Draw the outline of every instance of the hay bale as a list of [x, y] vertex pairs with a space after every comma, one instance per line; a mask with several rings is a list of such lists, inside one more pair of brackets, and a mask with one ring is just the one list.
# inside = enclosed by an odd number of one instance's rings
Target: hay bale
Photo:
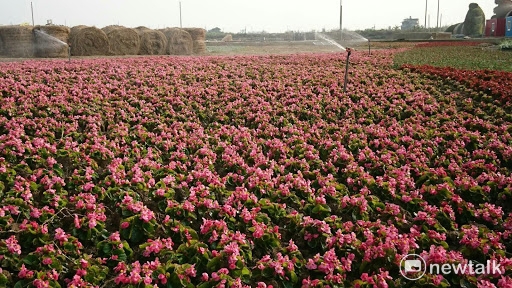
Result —
[[167, 45], [166, 54], [173, 55], [191, 55], [193, 52], [193, 42], [192, 38], [189, 33], [182, 29], [178, 28], [168, 28], [166, 29], [162, 29], [160, 30], [166, 37], [168, 43]]
[[206, 30], [201, 28], [183, 28], [183, 30], [187, 31], [191, 36], [194, 41], [197, 40], [205, 40], [206, 38]]
[[70, 30], [68, 27], [62, 26], [46, 25], [48, 26], [37, 26], [34, 28], [35, 46], [35, 53], [36, 57], [51, 58], [65, 58], [69, 56], [69, 50], [68, 46]]
[[16, 26], [13, 25], [9, 26], [0, 26], [0, 40], [1, 46], [0, 55], [9, 57], [18, 58], [30, 58], [34, 57], [35, 53], [35, 43], [33, 30], [33, 26]]
[[102, 30], [107, 34], [112, 31], [120, 28], [125, 28], [124, 26], [118, 25], [111, 25], [107, 26], [100, 29]]
[[228, 34], [224, 36], [222, 40], [224, 42], [232, 42], [233, 40], [233, 36], [230, 34]]
[[87, 28], [89, 26], [83, 25], [76, 25], [78, 26], [74, 26], [70, 28], [70, 38], [72, 34], [73, 35], [77, 34], [78, 31], [83, 28]]
[[206, 30], [201, 28], [184, 28], [184, 30], [188, 32], [191, 36], [193, 41], [193, 50], [194, 54], [202, 54], [206, 53], [206, 46], [205, 42], [206, 34]]
[[146, 27], [137, 27], [135, 29], [139, 36], [140, 44], [139, 55], [164, 55], [166, 51], [167, 45], [167, 38], [162, 32], [155, 30], [150, 29]]
[[81, 26], [71, 28], [69, 41], [71, 46], [71, 54], [74, 56], [94, 56], [107, 55], [109, 52], [109, 43], [108, 38], [102, 30], [95, 27]]
[[138, 55], [140, 47], [140, 43], [139, 34], [133, 29], [121, 26], [113, 25], [102, 28], [102, 29], [106, 34], [108, 38], [110, 47], [110, 55]]
[[42, 26], [37, 26], [33, 29], [37, 29], [42, 31], [49, 35], [58, 39], [62, 41], [63, 42], [67, 43], [69, 42], [70, 28], [66, 26], [52, 25], [46, 25]]
[[194, 54], [205, 54], [207, 50], [206, 48], [206, 44], [204, 40], [196, 40], [194, 41], [193, 42], [193, 50]]

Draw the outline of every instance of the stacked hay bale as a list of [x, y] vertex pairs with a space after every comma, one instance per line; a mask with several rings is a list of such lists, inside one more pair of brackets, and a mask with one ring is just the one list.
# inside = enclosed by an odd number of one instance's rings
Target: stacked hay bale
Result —
[[35, 46], [36, 47], [35, 52], [36, 57], [51, 58], [64, 58], [69, 56], [69, 50], [68, 46], [70, 31], [69, 27], [62, 26], [48, 25], [46, 26], [37, 26], [34, 28]]
[[165, 53], [171, 55], [191, 55], [193, 52], [193, 42], [192, 38], [190, 34], [184, 30], [179, 28], [168, 28], [159, 30], [161, 32], [166, 36], [167, 42], [167, 47]]
[[109, 41], [109, 48], [110, 46], [109, 54], [114, 55], [138, 55], [140, 47], [140, 42], [139, 35], [136, 30], [130, 28], [114, 25], [112, 25], [102, 28], [103, 32], [106, 34]]
[[13, 25], [9, 26], [0, 26], [0, 55], [8, 57], [19, 58], [29, 58], [34, 57], [35, 53], [35, 42], [33, 30], [33, 26], [16, 26]]
[[73, 27], [70, 31], [70, 35], [69, 39], [71, 47], [71, 54], [74, 56], [92, 56], [107, 55], [109, 51], [109, 41], [107, 36], [102, 30], [95, 27], [90, 27], [81, 25]]
[[206, 53], [206, 42], [205, 44], [206, 36], [206, 30], [201, 28], [184, 28], [184, 30], [188, 32], [191, 36], [193, 41], [193, 50], [194, 54], [202, 54]]
[[224, 36], [222, 40], [222, 42], [232, 42], [233, 40], [233, 36], [230, 34], [228, 34]]
[[144, 27], [141, 26], [134, 29], [139, 34], [140, 46], [138, 54], [141, 55], [164, 55], [166, 51], [167, 45], [167, 38], [162, 32]]

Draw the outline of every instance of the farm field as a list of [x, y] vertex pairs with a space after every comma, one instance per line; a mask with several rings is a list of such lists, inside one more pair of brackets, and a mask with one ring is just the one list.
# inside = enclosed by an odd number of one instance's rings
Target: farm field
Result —
[[[381, 50], [369, 54], [362, 50], [352, 53], [347, 93], [342, 93], [346, 53], [243, 56], [104, 58], [0, 63], [0, 287], [450, 287], [512, 287], [512, 138], [511, 73], [426, 66], [398, 65], [393, 58], [405, 49]], [[480, 276], [473, 273], [439, 275], [428, 273], [415, 282], [401, 277], [402, 259], [411, 252], [420, 255], [430, 264], [496, 263], [500, 269]]]
[[448, 41], [444, 43], [421, 43], [416, 45], [415, 49], [411, 49], [404, 53], [399, 53], [395, 59], [395, 63], [398, 65], [408, 64], [413, 65], [429, 65], [439, 67], [449, 67], [468, 70], [495, 70], [512, 72], [512, 51], [502, 51], [490, 48], [483, 43], [468, 41], [462, 41], [456, 42], [452, 41]]
[[[253, 42], [206, 42], [209, 55], [225, 55], [229, 56], [238, 55], [255, 55], [282, 54], [337, 53], [344, 53], [344, 51], [328, 42], [319, 40], [320, 41], [297, 41]], [[406, 42], [399, 42], [384, 41], [380, 42], [370, 42], [370, 49], [388, 49], [409, 48], [413, 47], [416, 43]], [[368, 51], [368, 43], [364, 41], [348, 43], [344, 44], [359, 51]]]

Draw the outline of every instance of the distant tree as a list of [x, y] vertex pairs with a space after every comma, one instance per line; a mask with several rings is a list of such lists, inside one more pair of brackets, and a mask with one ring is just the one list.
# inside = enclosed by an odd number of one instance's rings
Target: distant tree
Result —
[[220, 28], [216, 27], [215, 28], [208, 30], [206, 34], [206, 39], [209, 40], [215, 40], [219, 41], [227, 34], [224, 32], [222, 32]]
[[467, 36], [474, 37], [478, 37], [483, 35], [485, 30], [485, 15], [483, 11], [480, 6], [476, 3], [471, 3], [469, 6], [469, 10], [464, 21], [463, 34]]
[[208, 32], [213, 33], [221, 33], [221, 29], [217, 27], [216, 27], [214, 28], [213, 28], [209, 30], [208, 31]]

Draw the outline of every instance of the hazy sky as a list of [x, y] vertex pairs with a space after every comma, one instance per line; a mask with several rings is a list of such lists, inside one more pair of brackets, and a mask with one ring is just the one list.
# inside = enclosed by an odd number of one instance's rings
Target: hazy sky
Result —
[[[218, 27], [227, 32], [238, 32], [246, 28], [248, 32], [253, 31], [281, 32], [288, 30], [303, 31], [339, 28], [339, 0], [306, 1], [302, 0], [182, 0], [182, 17], [183, 27], [200, 27], [208, 29]], [[152, 28], [180, 26], [179, 0], [85, 0], [81, 1], [65, 0], [0, 0], [0, 24], [17, 24], [25, 22], [31, 23], [31, 2], [33, 3], [35, 24], [46, 24], [47, 19], [52, 19], [53, 23], [70, 26], [83, 25], [102, 27], [113, 24], [118, 24], [130, 27], [145, 26]], [[343, 0], [343, 28], [351, 30], [370, 28], [375, 26], [376, 29], [399, 26], [405, 17], [419, 18], [422, 26], [425, 22], [425, 0]], [[494, 0], [440, 0], [441, 24], [453, 24], [463, 22], [470, 3], [479, 3], [488, 19], [493, 15]], [[427, 0], [431, 27], [435, 27], [437, 19], [437, 0]]]

